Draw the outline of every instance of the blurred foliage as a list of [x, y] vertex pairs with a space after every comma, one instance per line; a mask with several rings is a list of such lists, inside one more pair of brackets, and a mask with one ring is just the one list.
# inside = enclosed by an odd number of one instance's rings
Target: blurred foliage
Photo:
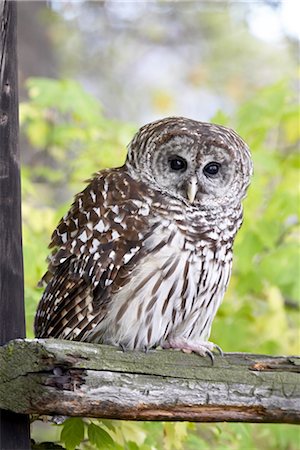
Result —
[[[247, 198], [244, 203], [245, 216], [243, 226], [236, 240], [234, 252], [235, 256], [233, 274], [229, 289], [214, 328], [213, 340], [221, 342], [224, 350], [248, 351], [263, 353], [299, 353], [299, 304], [300, 296], [299, 223], [299, 156], [297, 152], [300, 136], [298, 100], [290, 84], [286, 80], [260, 90], [238, 109], [234, 117], [230, 119], [220, 113], [213, 120], [236, 129], [250, 146], [254, 163], [254, 174]], [[224, 345], [228, 337], [228, 348]], [[232, 333], [233, 326], [237, 333]]]
[[[54, 66], [58, 77], [64, 76], [77, 79], [84, 83], [102, 103], [104, 110], [109, 117], [145, 123], [160, 115], [190, 115], [208, 120], [218, 108], [229, 112], [246, 97], [248, 92], [275, 82], [283, 77], [293, 77], [299, 62], [299, 44], [283, 32], [279, 41], [272, 39], [272, 33], [267, 40], [260, 39], [253, 32], [254, 25], [262, 10], [267, 9], [269, 15], [265, 25], [265, 36], [272, 25], [275, 13], [281, 20], [281, 0], [237, 1], [228, 0], [212, 1], [164, 1], [160, 0], [144, 1], [61, 1], [51, 0], [44, 3], [44, 9], [40, 2], [21, 2], [22, 24], [26, 11], [31, 19], [27, 26], [31, 33], [23, 32], [19, 39], [23, 66], [27, 67], [27, 75], [53, 74]], [[54, 63], [49, 62], [49, 48], [41, 48], [42, 34], [37, 34], [39, 29], [45, 32]], [[32, 39], [28, 42], [28, 33]]]
[[[236, 241], [233, 274], [228, 292], [215, 320], [211, 339], [222, 346], [224, 351], [245, 351], [272, 354], [291, 354], [299, 352], [299, 273], [299, 212], [297, 208], [299, 200], [299, 157], [296, 152], [300, 136], [297, 100], [291, 82], [284, 81], [259, 90], [230, 117], [219, 111], [211, 121], [233, 127], [251, 147], [255, 170], [251, 186], [245, 203], [245, 221]], [[47, 245], [52, 231], [70, 203], [72, 195], [84, 187], [83, 180], [100, 168], [123, 165], [126, 153], [125, 148], [137, 127], [133, 125], [106, 119], [98, 102], [77, 83], [69, 79], [57, 80], [36, 78], [27, 81], [29, 100], [21, 105], [21, 129], [34, 150], [30, 163], [22, 168], [23, 202], [23, 227], [27, 324], [28, 337], [33, 337], [32, 327], [34, 314], [41, 292], [36, 285], [46, 268]], [[88, 449], [168, 450], [175, 449], [195, 450], [216, 448], [241, 449], [276, 449], [299, 450], [299, 432], [296, 427], [285, 425], [162, 423], [142, 423], [74, 418], [65, 420], [64, 425], [40, 426], [33, 425], [34, 441], [53, 441], [69, 450], [77, 448]], [[47, 448], [43, 444], [34, 444], [35, 448]], [[163, 94], [160, 102], [166, 102]]]

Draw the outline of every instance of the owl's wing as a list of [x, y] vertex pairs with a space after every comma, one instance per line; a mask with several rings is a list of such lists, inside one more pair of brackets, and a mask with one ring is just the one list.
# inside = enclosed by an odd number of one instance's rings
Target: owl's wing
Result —
[[98, 173], [83, 192], [77, 195], [71, 209], [61, 220], [54, 233], [49, 247], [54, 249], [49, 259], [48, 271], [41, 280], [47, 285], [39, 305], [35, 320], [35, 334], [39, 337], [61, 337], [69, 339], [79, 339], [92, 325], [93, 319], [101, 320], [101, 316], [105, 316], [105, 310], [109, 302], [111, 290], [115, 292], [126, 283], [132, 270], [145, 253], [143, 245], [144, 238], [154, 232], [148, 221], [149, 208], [145, 200], [147, 193], [143, 191], [143, 187], [132, 180], [122, 168]]

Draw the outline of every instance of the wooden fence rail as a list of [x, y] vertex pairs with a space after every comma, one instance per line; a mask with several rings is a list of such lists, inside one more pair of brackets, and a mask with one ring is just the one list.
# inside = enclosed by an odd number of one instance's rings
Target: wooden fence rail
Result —
[[0, 349], [0, 407], [19, 413], [94, 417], [139, 420], [180, 420], [216, 422], [223, 421], [300, 423], [300, 357], [275, 357], [260, 355], [227, 353], [224, 357], [216, 356], [213, 367], [209, 358], [202, 358], [196, 355], [169, 350], [155, 350], [145, 354], [141, 352], [126, 352], [107, 346], [48, 339], [50, 340], [15, 340]]

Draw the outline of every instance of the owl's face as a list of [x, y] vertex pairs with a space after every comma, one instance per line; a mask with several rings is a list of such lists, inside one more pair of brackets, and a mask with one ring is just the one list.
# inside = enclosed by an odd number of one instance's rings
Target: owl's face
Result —
[[241, 200], [244, 196], [249, 183], [252, 170], [252, 166], [249, 151], [246, 145], [236, 133], [223, 127], [182, 118], [170, 118], [147, 125], [141, 129], [134, 139], [130, 150], [134, 160], [134, 164], [147, 180], [151, 184], [166, 194], [179, 199], [190, 206], [197, 207], [224, 205]]

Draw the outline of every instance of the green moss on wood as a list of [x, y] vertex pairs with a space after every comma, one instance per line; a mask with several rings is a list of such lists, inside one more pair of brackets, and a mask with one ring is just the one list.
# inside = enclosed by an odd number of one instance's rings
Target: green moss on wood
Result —
[[51, 340], [15, 340], [0, 349], [0, 407], [18, 412], [34, 413], [100, 416], [106, 417], [144, 419], [149, 415], [149, 419], [154, 420], [170, 417], [174, 420], [211, 420], [213, 407], [218, 410], [217, 420], [285, 421], [294, 423], [299, 420], [300, 413], [296, 401], [300, 397], [299, 368], [300, 357], [274, 357], [263, 355], [237, 354], [227, 354], [223, 357], [217, 355], [213, 367], [209, 359], [176, 351], [156, 350], [147, 353], [137, 352], [123, 352], [116, 348], [108, 346], [49, 339]]

